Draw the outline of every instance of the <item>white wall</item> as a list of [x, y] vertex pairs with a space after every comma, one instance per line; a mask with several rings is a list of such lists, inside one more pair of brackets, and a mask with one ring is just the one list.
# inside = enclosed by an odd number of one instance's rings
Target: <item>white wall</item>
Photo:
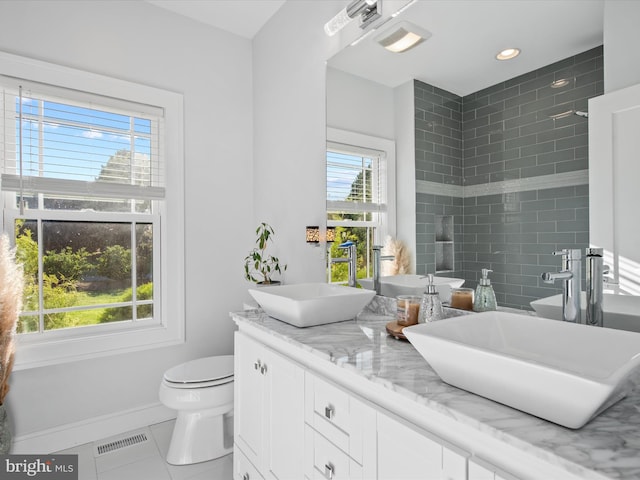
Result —
[[337, 48], [340, 36], [330, 38], [325, 35], [323, 25], [345, 6], [345, 1], [288, 1], [274, 16], [253, 40], [254, 56], [254, 224], [265, 220], [275, 228], [276, 254], [289, 265], [284, 279], [288, 283], [298, 283], [306, 281], [325, 281], [325, 261], [322, 248], [309, 247], [305, 242], [305, 225], [326, 225], [325, 92], [325, 62]]
[[416, 184], [415, 143], [415, 96], [414, 81], [410, 80], [394, 89], [394, 116], [396, 136], [396, 184], [397, 200], [396, 204], [397, 212], [397, 238], [405, 243], [411, 256], [412, 271], [415, 272], [416, 266]]
[[638, 26], [640, 21], [640, 3], [636, 0], [606, 0], [604, 8], [604, 31], [603, 35], [604, 45], [604, 79], [605, 93], [607, 93], [640, 83], [640, 64], [638, 60], [637, 48], [640, 44], [640, 30]]
[[145, 2], [133, 1], [25, 1], [3, 0], [0, 4], [0, 50], [183, 93], [185, 103], [186, 237], [186, 343], [178, 346], [14, 372], [6, 404], [16, 437], [157, 403], [157, 391], [162, 374], [169, 366], [200, 356], [231, 353], [233, 349], [233, 325], [227, 312], [241, 308], [247, 285], [243, 278], [243, 259], [253, 243], [252, 134], [252, 74], [250, 41], [175, 15]]
[[369, 135], [387, 139], [395, 139], [394, 110], [394, 90], [381, 84], [328, 67], [326, 75], [326, 96], [327, 126], [335, 128]]

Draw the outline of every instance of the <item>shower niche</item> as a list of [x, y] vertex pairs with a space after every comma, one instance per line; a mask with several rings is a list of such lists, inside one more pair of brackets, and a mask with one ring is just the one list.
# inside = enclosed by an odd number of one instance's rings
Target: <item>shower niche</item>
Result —
[[435, 220], [435, 249], [436, 273], [446, 272], [450, 272], [454, 270], [454, 217], [451, 215], [436, 215]]

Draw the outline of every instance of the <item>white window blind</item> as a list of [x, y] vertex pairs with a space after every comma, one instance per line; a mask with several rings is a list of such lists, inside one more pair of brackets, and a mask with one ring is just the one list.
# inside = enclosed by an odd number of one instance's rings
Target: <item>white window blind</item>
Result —
[[352, 213], [356, 214], [379, 213], [386, 211], [386, 194], [385, 183], [382, 179], [383, 175], [385, 152], [349, 145], [332, 142], [327, 142], [327, 210], [331, 212]]
[[21, 195], [47, 195], [66, 198], [159, 200], [165, 196], [161, 141], [164, 126], [163, 109], [93, 94], [0, 75], [0, 158], [2, 190], [15, 192]]

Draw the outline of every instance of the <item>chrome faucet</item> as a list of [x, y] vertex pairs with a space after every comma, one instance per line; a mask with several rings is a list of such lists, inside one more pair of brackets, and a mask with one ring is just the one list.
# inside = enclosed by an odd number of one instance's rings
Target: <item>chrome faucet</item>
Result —
[[380, 295], [380, 261], [390, 261], [395, 259], [395, 256], [391, 255], [381, 255], [381, 250], [383, 247], [379, 245], [375, 245], [372, 247], [373, 253], [373, 283], [374, 289], [377, 295]]
[[604, 273], [608, 271], [608, 267], [603, 266], [603, 248], [586, 248], [586, 324], [603, 327], [603, 295]]
[[356, 243], [351, 241], [347, 241], [339, 245], [339, 248], [347, 251], [347, 258], [332, 258], [331, 261], [333, 263], [348, 263], [348, 285], [351, 287], [357, 287], [356, 276], [357, 270], [357, 266], [356, 259], [357, 261]]
[[557, 280], [563, 280], [563, 320], [576, 323], [582, 323], [581, 318], [581, 301], [580, 297], [581, 291], [581, 251], [578, 249], [564, 249], [560, 251], [553, 252], [553, 255], [562, 255], [562, 270], [558, 272], [546, 272], [542, 274], [542, 280], [546, 283], [553, 283]]

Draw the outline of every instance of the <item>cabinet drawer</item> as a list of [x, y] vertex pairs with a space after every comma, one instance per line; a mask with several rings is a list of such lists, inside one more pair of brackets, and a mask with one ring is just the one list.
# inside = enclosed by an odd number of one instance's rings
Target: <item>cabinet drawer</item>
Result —
[[375, 423], [375, 414], [372, 409], [340, 388], [321, 379], [307, 372], [305, 379], [305, 387], [306, 391], [305, 398], [305, 419], [306, 423], [322, 434], [335, 445], [358, 462], [362, 462], [363, 436], [364, 425], [367, 421]]
[[350, 422], [350, 415], [349, 396], [346, 392], [327, 382], [315, 377], [314, 385], [313, 404], [313, 412], [332, 425], [349, 434], [352, 429]]
[[305, 372], [305, 422], [312, 427], [362, 466], [367, 449], [367, 438], [375, 438], [376, 413], [371, 407], [339, 387], [320, 378], [311, 373]]
[[234, 467], [234, 480], [263, 480], [263, 478], [237, 445], [234, 445], [233, 459]]
[[312, 442], [310, 450], [312, 453], [312, 466], [307, 469], [309, 476], [312, 480], [335, 480], [364, 479], [362, 467], [345, 453], [320, 434], [307, 426], [306, 438]]

